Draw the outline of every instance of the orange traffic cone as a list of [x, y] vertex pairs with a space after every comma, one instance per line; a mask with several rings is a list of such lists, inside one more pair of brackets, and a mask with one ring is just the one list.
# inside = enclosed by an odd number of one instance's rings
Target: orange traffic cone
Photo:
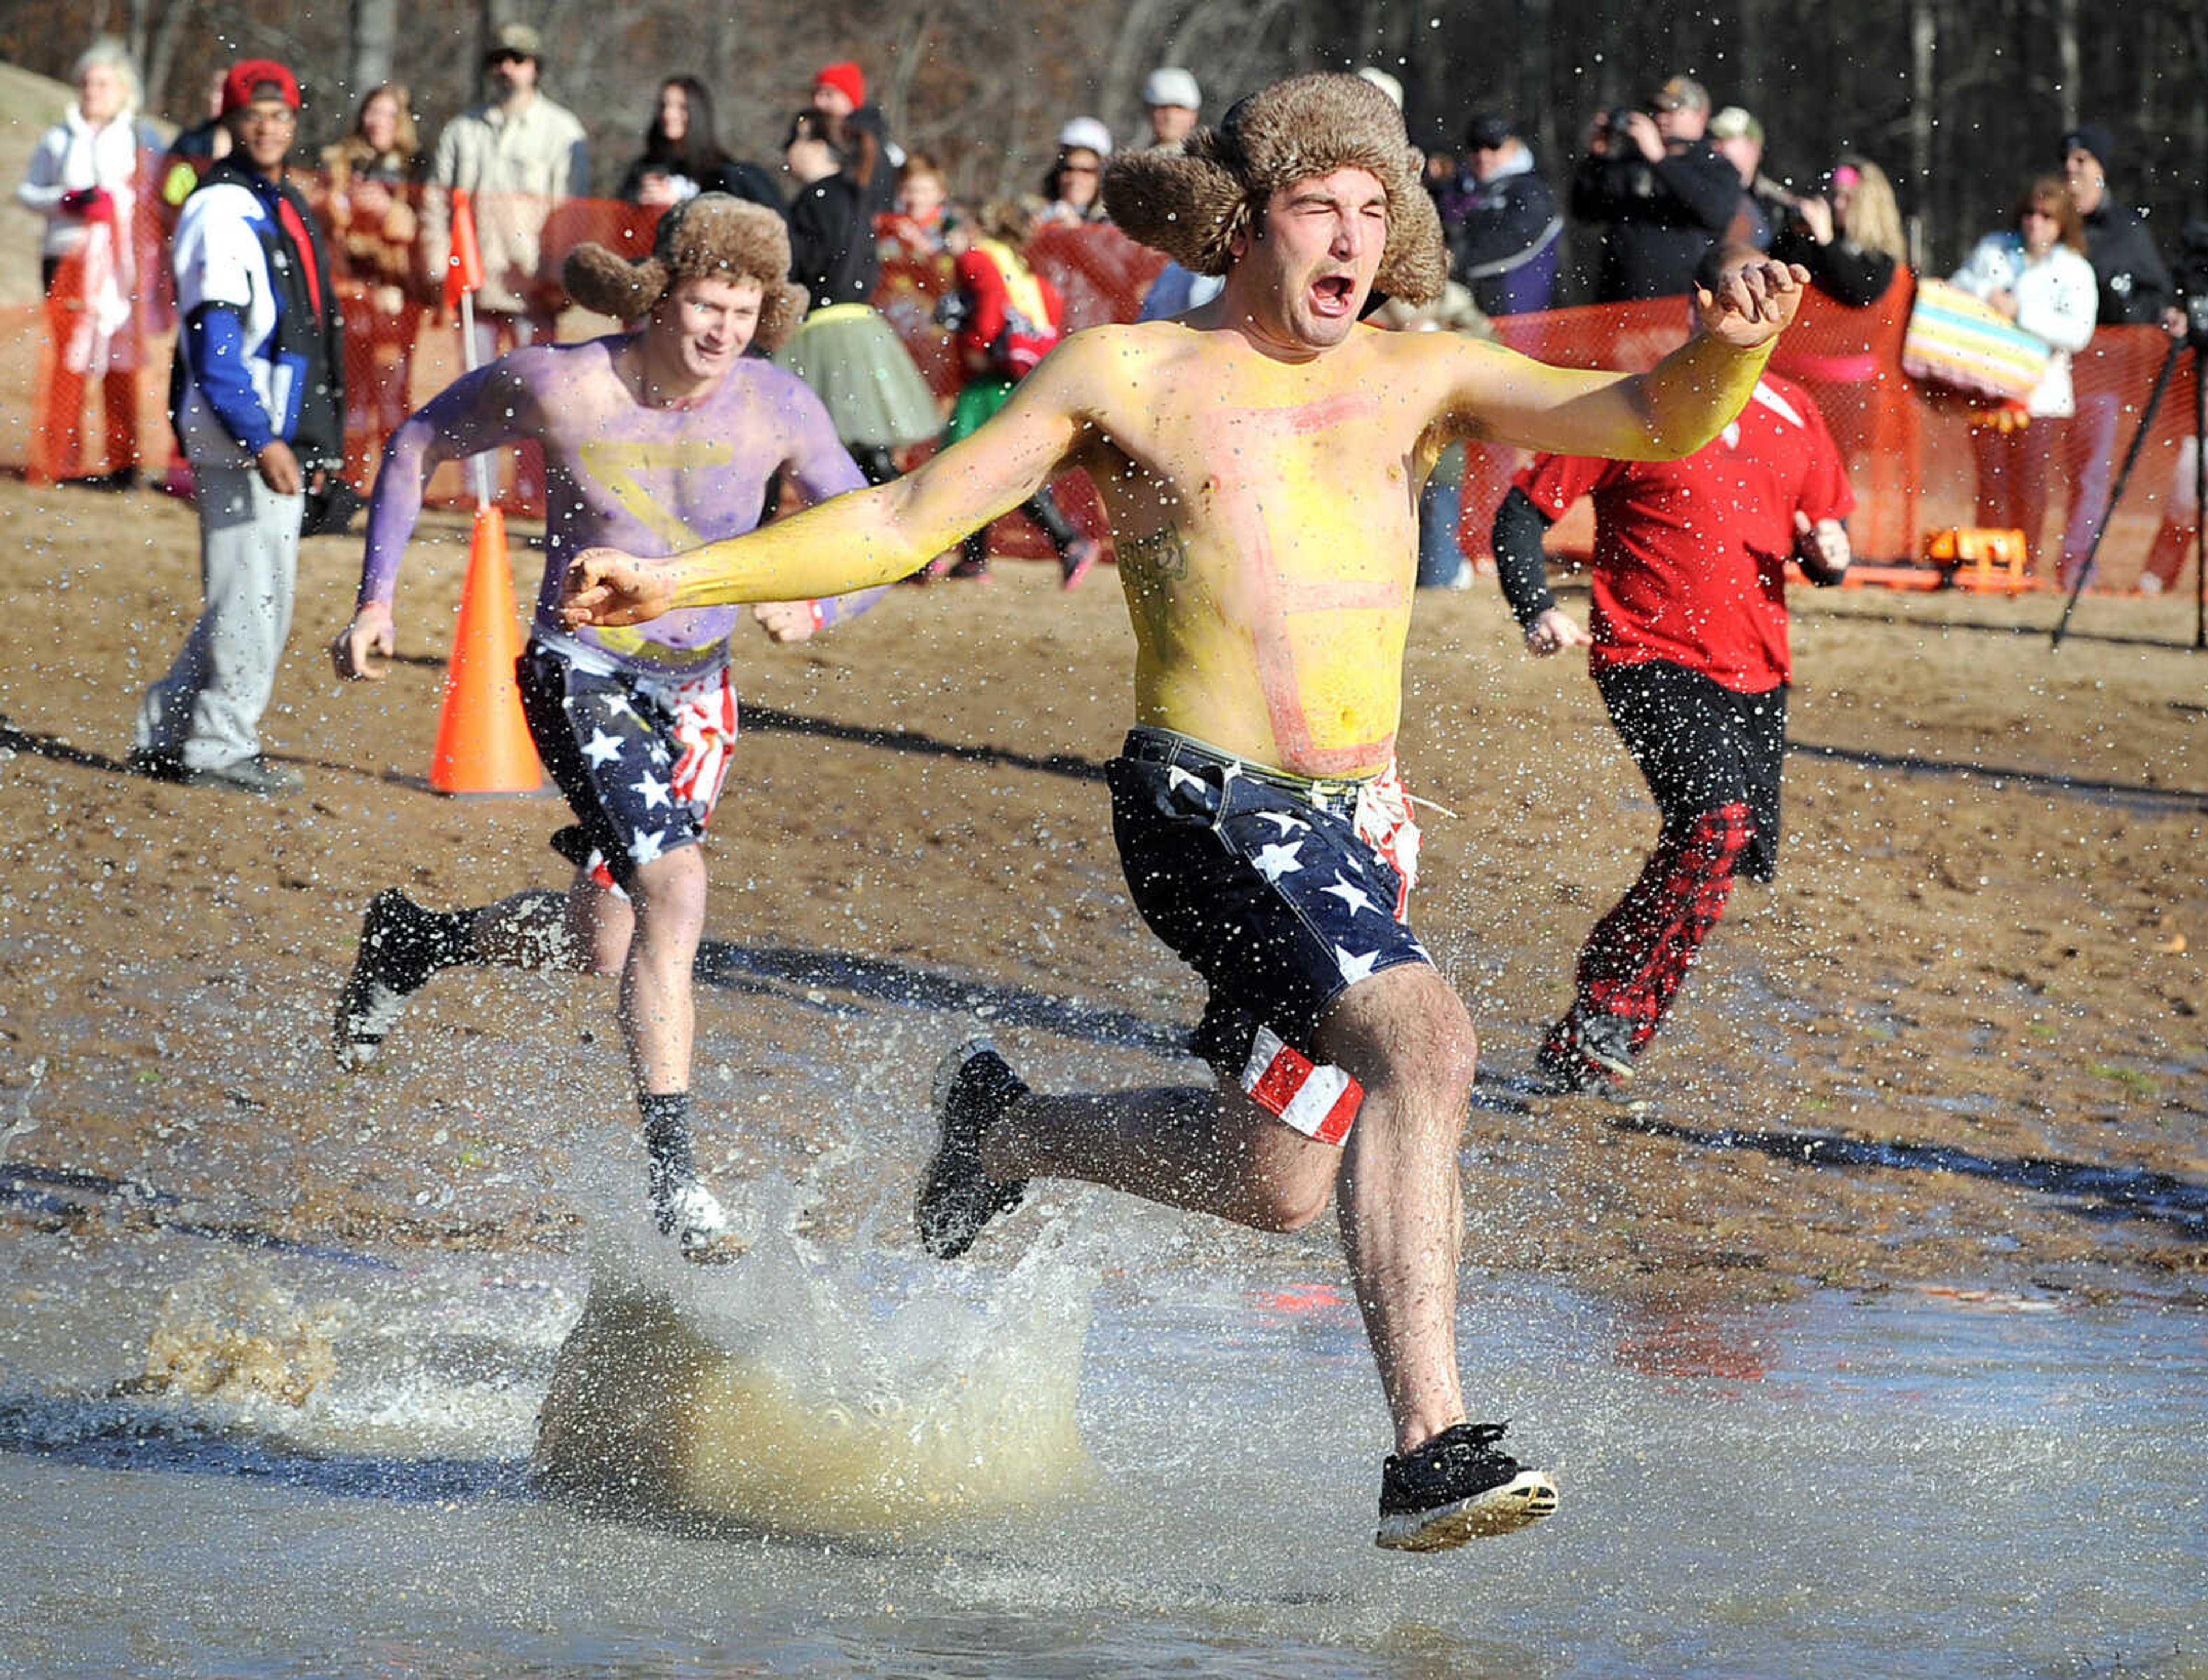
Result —
[[495, 507], [477, 508], [429, 783], [434, 790], [447, 795], [534, 794], [543, 786], [543, 771], [522, 712], [515, 673], [519, 646], [513, 608], [513, 587], [502, 515]]

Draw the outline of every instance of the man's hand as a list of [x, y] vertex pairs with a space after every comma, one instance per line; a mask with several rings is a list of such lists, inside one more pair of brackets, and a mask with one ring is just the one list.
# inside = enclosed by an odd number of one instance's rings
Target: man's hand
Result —
[[1699, 321], [1705, 334], [1738, 349], [1755, 349], [1773, 339], [1796, 318], [1809, 278], [1806, 268], [1766, 259], [1727, 272], [1715, 292], [1696, 286], [1695, 297]]
[[1647, 111], [1635, 111], [1629, 115], [1624, 138], [1636, 148], [1646, 161], [1654, 163], [1662, 161], [1666, 154], [1666, 147], [1662, 133], [1651, 116]]
[[1797, 201], [1795, 208], [1811, 238], [1820, 245], [1830, 244], [1835, 237], [1835, 222], [1831, 207], [1822, 197], [1809, 196]]
[[618, 549], [601, 547], [583, 550], [569, 563], [556, 609], [561, 623], [571, 629], [590, 625], [621, 626], [649, 621], [673, 609], [675, 586], [672, 574]]
[[393, 619], [387, 603], [370, 601], [359, 606], [352, 621], [331, 645], [330, 651], [335, 674], [341, 681], [359, 680], [379, 681], [387, 674], [386, 662], [396, 652]]
[[1525, 631], [1525, 643], [1528, 651], [1538, 657], [1548, 657], [1568, 647], [1592, 645], [1592, 638], [1575, 620], [1559, 609], [1553, 608], [1544, 610]]
[[274, 493], [283, 495], [301, 495], [303, 486], [303, 478], [296, 458], [287, 444], [279, 439], [273, 439], [261, 448], [256, 458], [257, 470], [265, 484]]
[[814, 602], [809, 599], [792, 602], [755, 603], [751, 615], [771, 639], [778, 644], [794, 644], [810, 639], [819, 627]]
[[1837, 519], [1827, 519], [1813, 522], [1797, 507], [1793, 517], [1797, 535], [1795, 558], [1807, 579], [1817, 586], [1829, 586], [1842, 582], [1851, 559], [1851, 546], [1845, 526]]

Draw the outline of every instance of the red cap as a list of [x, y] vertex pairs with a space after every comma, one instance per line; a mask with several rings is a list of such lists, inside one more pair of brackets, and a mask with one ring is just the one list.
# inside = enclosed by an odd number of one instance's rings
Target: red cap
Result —
[[843, 61], [825, 65], [816, 75], [813, 87], [830, 86], [846, 94], [855, 107], [865, 105], [865, 82], [862, 70], [856, 62]]
[[283, 64], [270, 59], [248, 59], [233, 65], [224, 80], [219, 113], [225, 116], [258, 99], [278, 99], [297, 111], [302, 104], [297, 82], [291, 71]]

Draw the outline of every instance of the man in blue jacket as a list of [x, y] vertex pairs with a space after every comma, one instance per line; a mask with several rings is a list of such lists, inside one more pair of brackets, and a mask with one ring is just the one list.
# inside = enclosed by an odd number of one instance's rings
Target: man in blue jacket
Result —
[[285, 160], [295, 140], [301, 99], [295, 77], [283, 64], [263, 59], [240, 62], [225, 78], [220, 115], [235, 143], [186, 201], [171, 246], [180, 327], [171, 387], [171, 420], [195, 472], [206, 607], [167, 675], [147, 691], [137, 717], [131, 766], [143, 774], [266, 796], [290, 794], [303, 785], [297, 772], [267, 761], [257, 735], [290, 627], [307, 487], [342, 462], [343, 369], [339, 309], [310, 210], [285, 179]]
[[1509, 119], [1496, 112], [1475, 116], [1467, 131], [1467, 161], [1451, 214], [1443, 211], [1455, 277], [1469, 287], [1481, 311], [1492, 317], [1546, 309], [1551, 306], [1558, 267], [1559, 243], [1563, 223], [1549, 186], [1536, 168], [1532, 153]]

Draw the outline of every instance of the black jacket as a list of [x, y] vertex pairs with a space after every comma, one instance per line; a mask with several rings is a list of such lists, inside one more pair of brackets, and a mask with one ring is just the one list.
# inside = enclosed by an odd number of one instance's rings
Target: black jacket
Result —
[[2088, 255], [2098, 283], [2097, 326], [2153, 324], [2174, 301], [2174, 289], [2167, 270], [2140, 216], [2128, 207], [2105, 195], [2096, 212], [2085, 219]]
[[1448, 231], [1454, 272], [1473, 291], [1479, 309], [1489, 315], [1515, 314], [1550, 307], [1557, 266], [1556, 245], [1563, 227], [1552, 193], [1540, 176], [1529, 169], [1483, 183], [1470, 182], [1459, 201], [1460, 219]]
[[1773, 240], [1768, 253], [1776, 261], [1799, 264], [1809, 272], [1812, 284], [1843, 304], [1861, 309], [1876, 302], [1887, 290], [1898, 266], [1890, 255], [1858, 246], [1838, 232], [1830, 243], [1819, 244], [1797, 219], [1785, 225]]
[[1610, 302], [1689, 293], [1696, 265], [1731, 224], [1743, 193], [1738, 172], [1704, 140], [1674, 144], [1662, 160], [1653, 165], [1629, 147], [1626, 156], [1588, 156], [1581, 160], [1571, 187], [1570, 208], [1575, 219], [1605, 224], [1598, 288], [1599, 301]]
[[807, 291], [814, 309], [847, 303], [869, 303], [879, 281], [879, 249], [863, 203], [863, 189], [848, 175], [837, 173], [801, 189], [789, 213], [792, 261], [790, 278]]

